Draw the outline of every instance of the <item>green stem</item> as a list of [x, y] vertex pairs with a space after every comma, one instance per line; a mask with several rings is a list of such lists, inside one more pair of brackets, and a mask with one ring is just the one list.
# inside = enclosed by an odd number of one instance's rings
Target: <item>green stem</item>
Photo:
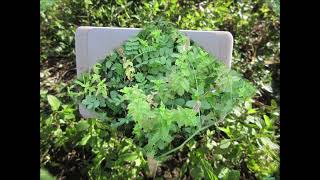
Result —
[[[199, 94], [199, 90], [198, 85], [197, 76], [194, 66], [193, 67], [192, 62], [191, 64], [189, 60], [188, 59], [189, 69], [191, 65], [194, 75], [193, 73], [195, 81], [197, 90], [198, 95]], [[198, 117], [199, 115], [199, 120], [202, 126], [201, 114], [201, 111], [199, 107]]]
[[214, 122], [210, 123], [210, 124], [199, 129], [194, 133], [186, 140], [179, 146], [159, 156], [156, 158], [160, 158], [169, 155], [167, 154], [171, 154], [171, 153], [176, 151], [180, 149], [189, 141], [195, 136], [202, 131], [214, 125], [216, 123]]
[[222, 122], [225, 118], [227, 116], [225, 116], [223, 117], [217, 121], [213, 122], [212, 122], [206, 126], [203, 127], [199, 129], [186, 140], [179, 146], [157, 157], [157, 159], [158, 159], [172, 153], [173, 152], [174, 152], [180, 149], [189, 141], [195, 136], [202, 131], [216, 124], [217, 123]]
[[145, 53], [141, 53], [137, 55], [132, 59], [132, 61], [138, 57], [144, 54]]

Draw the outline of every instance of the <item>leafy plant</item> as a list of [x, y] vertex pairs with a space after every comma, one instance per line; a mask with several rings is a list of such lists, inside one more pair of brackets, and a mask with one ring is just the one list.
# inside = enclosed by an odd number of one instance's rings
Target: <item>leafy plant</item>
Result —
[[[224, 119], [204, 130], [192, 133], [186, 127], [180, 132], [169, 132], [173, 139], [164, 150], [157, 149], [160, 155], [170, 152], [171, 156], [166, 162], [158, 163], [158, 172], [155, 166], [150, 166], [157, 176], [161, 176], [165, 179], [208, 178], [207, 168], [200, 166], [201, 158], [212, 166], [213, 173], [220, 179], [231, 179], [235, 176], [226, 176], [230, 173], [237, 175], [240, 170], [240, 179], [279, 179], [279, 155], [276, 147], [279, 146], [279, 107], [275, 104], [279, 103], [280, 49], [279, 36], [280, 32], [279, 9], [279, 1], [267, 0], [239, 1], [227, 0], [205, 1], [179, 1], [173, 0], [131, 1], [127, 0], [107, 1], [96, 0], [84, 1], [59, 0], [55, 1], [41, 1], [40, 18], [41, 65], [40, 118], [40, 157], [41, 167], [45, 167], [59, 179], [68, 179], [76, 174], [85, 179], [121, 179], [144, 178], [146, 174], [145, 157], [135, 155], [145, 151], [144, 147], [148, 144], [148, 139], [143, 136], [139, 139], [132, 133], [135, 123], [132, 116], [125, 114], [130, 101], [124, 99], [121, 89], [137, 85], [149, 99], [151, 111], [158, 111], [162, 100], [165, 105], [165, 111], [180, 108], [188, 108], [197, 111], [200, 106], [201, 119], [206, 123], [213, 121], [213, 115], [206, 112], [213, 111], [211, 105], [200, 94], [200, 100], [186, 97], [191, 94], [192, 78], [177, 74], [172, 74], [172, 82], [155, 76], [161, 67], [168, 66], [163, 71], [171, 72], [170, 64], [162, 59], [148, 62], [155, 50], [162, 54], [171, 53], [166, 47], [162, 50], [152, 46], [142, 38], [134, 39], [123, 48], [125, 57], [131, 53], [135, 56], [131, 59], [126, 59], [128, 65], [124, 65], [117, 51], [103, 66], [109, 76], [103, 84], [107, 85], [107, 97], [98, 99], [107, 99], [105, 107], [97, 107], [94, 111], [105, 112], [101, 117], [109, 116], [103, 121], [97, 119], [81, 120], [76, 107], [91, 94], [84, 94], [76, 84], [66, 92], [66, 87], [71, 83], [70, 79], [75, 77], [74, 50], [74, 34], [77, 27], [82, 25], [128, 27], [140, 27], [153, 21], [158, 17], [171, 21], [178, 29], [223, 30], [230, 31], [234, 38], [233, 62], [232, 68], [243, 75], [257, 87], [258, 91], [254, 99], [234, 108]], [[48, 94], [53, 95], [60, 101], [58, 110], [52, 110], [47, 98]], [[123, 160], [113, 163], [126, 154], [138, 162]], [[174, 54], [184, 50], [183, 46], [175, 49]], [[142, 51], [136, 54], [137, 47], [145, 46]], [[78, 102], [71, 102], [69, 96], [77, 98]], [[152, 35], [156, 39], [160, 34], [155, 31]], [[155, 162], [153, 158], [148, 157], [148, 162]], [[100, 83], [105, 75], [101, 72]], [[96, 89], [97, 82], [90, 84]], [[147, 68], [154, 71], [146, 72]], [[173, 93], [167, 93], [169, 89]], [[183, 94], [181, 98], [178, 93]]]
[[[97, 113], [116, 114], [122, 118], [131, 120], [134, 124], [132, 131], [135, 136], [135, 140], [148, 156], [155, 157], [159, 160], [180, 149], [193, 137], [221, 121], [238, 105], [255, 94], [255, 88], [234, 71], [227, 69], [224, 64], [209, 54], [170, 24], [162, 21], [158, 21], [146, 27], [135, 37], [127, 41], [113, 53], [107, 56], [105, 60], [95, 65], [93, 69], [74, 82], [79, 86], [72, 87], [78, 90], [74, 93], [79, 101]], [[99, 95], [94, 82], [102, 78], [106, 83], [106, 88], [114, 95], [108, 94]], [[171, 145], [177, 135], [185, 136], [185, 142], [176, 148]], [[226, 148], [231, 144], [228, 140], [221, 148]], [[109, 116], [110, 121], [118, 121], [114, 116]], [[119, 97], [118, 103], [114, 103], [115, 96]], [[125, 124], [116, 122], [117, 126]]]
[[[82, 149], [90, 152], [93, 156], [90, 164], [84, 159], [78, 158], [78, 162], [87, 164], [87, 176], [92, 179], [110, 179], [110, 177], [114, 179], [123, 179], [137, 177], [139, 173], [146, 168], [146, 161], [143, 156], [141, 151], [134, 145], [131, 139], [115, 134], [115, 133], [109, 124], [97, 119], [76, 120], [76, 115], [72, 104], [65, 104], [56, 97], [52, 95], [47, 95], [47, 99], [51, 106], [52, 112], [49, 117], [41, 117], [41, 127], [40, 132], [41, 138], [40, 157], [41, 165], [47, 168], [56, 168], [60, 166], [59, 162], [55, 161], [57, 154], [66, 153], [67, 158], [70, 158], [70, 151], [75, 149]], [[40, 171], [41, 179], [52, 179], [53, 177], [49, 176], [46, 170], [42, 169]]]

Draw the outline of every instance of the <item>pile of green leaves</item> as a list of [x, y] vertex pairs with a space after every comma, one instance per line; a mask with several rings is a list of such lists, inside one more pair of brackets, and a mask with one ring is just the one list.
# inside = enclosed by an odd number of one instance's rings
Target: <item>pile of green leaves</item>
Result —
[[[174, 22], [179, 29], [202, 30], [223, 30], [230, 31], [234, 37], [234, 49], [233, 56], [234, 68], [241, 73], [258, 87], [259, 91], [263, 91], [274, 98], [279, 99], [279, 81], [280, 45], [279, 41], [280, 35], [279, 6], [279, 0], [217, 0], [213, 1], [167, 0], [136, 1], [128, 0], [117, 0], [113, 1], [93, 0], [80, 1], [68, 0], [41, 0], [42, 4], [41, 19], [41, 58], [42, 62], [57, 60], [63, 60], [74, 61], [74, 34], [78, 26], [121, 27], [140, 27], [153, 21], [158, 17], [162, 17], [171, 22]], [[46, 8], [48, 3], [51, 8]]]
[[[217, 0], [213, 1], [181, 0], [155, 0], [145, 1], [117, 0], [113, 1], [95, 0], [76, 1], [72, 0], [41, 0], [40, 25], [41, 58], [40, 125], [41, 140], [40, 155], [41, 168], [43, 167], [58, 179], [133, 179], [145, 177], [145, 158], [140, 153], [137, 140], [132, 141], [132, 129], [135, 123], [128, 120], [121, 112], [127, 112], [126, 107], [121, 108], [112, 106], [112, 104], [129, 104], [113, 92], [108, 90], [108, 97], [115, 101], [105, 106], [113, 109], [108, 112], [109, 120], [113, 119], [112, 127], [119, 126], [115, 132], [110, 127], [110, 121], [101, 121], [97, 119], [83, 120], [79, 114], [78, 105], [71, 101], [66, 88], [76, 76], [75, 69], [74, 36], [77, 27], [85, 25], [103, 27], [141, 27], [158, 17], [162, 17], [174, 23], [177, 28], [195, 30], [225, 30], [231, 32], [234, 38], [234, 44], [232, 68], [243, 75], [257, 87], [258, 91], [253, 100], [248, 101], [233, 110], [225, 119], [194, 137], [169, 160], [159, 165], [157, 176], [166, 179], [200, 179], [240, 179], [258, 179], [278, 179], [279, 149], [279, 104], [280, 48], [279, 38], [280, 34], [279, 7], [279, 0]], [[187, 133], [181, 137], [180, 132], [174, 139], [169, 146], [176, 147], [187, 138]], [[57, 97], [61, 101], [58, 109], [56, 104], [51, 95]], [[53, 103], [50, 109], [49, 102]]]
[[83, 74], [71, 89], [73, 96], [88, 109], [99, 114], [99, 117], [112, 122], [114, 127], [133, 122], [133, 132], [136, 143], [143, 148], [148, 156], [157, 156], [173, 148], [171, 142], [179, 135], [187, 138], [200, 132], [203, 128], [207, 128], [222, 120], [238, 105], [253, 96], [256, 90], [253, 86], [234, 71], [230, 70], [220, 61], [208, 53], [170, 24], [162, 21], [158, 21], [145, 27], [136, 37], [130, 39], [105, 58], [105, 60], [95, 65], [90, 72]]

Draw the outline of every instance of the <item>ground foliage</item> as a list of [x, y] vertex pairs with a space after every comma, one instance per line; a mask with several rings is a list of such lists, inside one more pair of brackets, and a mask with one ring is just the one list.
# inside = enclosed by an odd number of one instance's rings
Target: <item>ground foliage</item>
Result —
[[[105, 58], [102, 62], [96, 64], [90, 72], [84, 74], [75, 82], [76, 86], [72, 86], [70, 93], [89, 110], [99, 113], [98, 117], [104, 120], [114, 122], [114, 126], [134, 121], [133, 133], [142, 145], [146, 138], [148, 142], [144, 147], [148, 155], [153, 156], [160, 150], [165, 150], [177, 134], [189, 136], [197, 130], [215, 121], [222, 120], [237, 105], [252, 97], [256, 92], [255, 88], [234, 71], [230, 70], [220, 61], [206, 52], [167, 22], [161, 21], [147, 25], [136, 37], [130, 39]], [[129, 100], [129, 104], [124, 103]]]
[[[150, 159], [145, 157], [145, 151], [149, 148], [144, 148], [148, 143], [148, 137], [130, 138], [137, 136], [130, 131], [134, 128], [135, 123], [132, 119], [119, 116], [122, 112], [127, 111], [125, 106], [117, 108], [108, 103], [126, 105], [133, 102], [121, 98], [112, 91], [116, 88], [106, 89], [108, 96], [105, 107], [100, 99], [86, 98], [87, 105], [91, 103], [94, 108], [99, 100], [98, 108], [105, 111], [109, 106], [114, 108], [107, 113], [108, 117], [104, 122], [97, 119], [82, 120], [78, 113], [78, 108], [71, 97], [75, 95], [68, 93], [67, 88], [75, 77], [74, 50], [74, 33], [77, 26], [82, 25], [136, 27], [140, 27], [160, 16], [175, 23], [176, 27], [183, 29], [222, 30], [227, 30], [232, 33], [235, 39], [232, 68], [239, 72], [256, 86], [258, 91], [255, 97], [233, 109], [224, 121], [219, 122], [195, 136], [182, 148], [171, 154], [170, 158], [159, 164], [156, 173], [156, 178], [161, 177], [165, 179], [180, 178], [235, 179], [271, 179], [279, 177], [278, 169], [279, 161], [278, 151], [279, 147], [279, 97], [279, 32], [280, 28], [278, 1], [202, 1], [147, 1], [83, 1], [58, 0], [46, 2], [41, 0], [41, 35], [40, 112], [41, 116], [40, 125], [41, 143], [40, 150], [40, 159], [41, 167], [46, 169], [59, 179], [108, 179], [147, 178], [149, 169]], [[170, 97], [161, 97], [161, 99], [169, 99], [162, 110], [160, 96], [149, 92], [158, 90], [149, 88], [140, 89], [144, 81], [151, 85], [150, 80], [146, 77], [138, 75], [136, 58], [133, 62], [126, 61], [126, 68], [120, 64], [125, 71], [116, 73], [125, 74], [126, 81], [139, 85], [137, 89], [133, 88], [127, 91], [142, 90], [141, 96], [147, 96], [147, 103], [150, 104], [150, 97], [158, 103], [154, 112], [155, 105], [150, 106], [156, 117], [161, 113], [176, 113], [177, 107], [168, 106], [168, 104], [183, 104], [182, 99], [175, 102], [170, 102]], [[198, 109], [199, 104], [202, 117], [208, 110], [202, 109], [206, 103], [198, 102], [187, 89], [187, 83], [178, 81], [183, 85], [175, 89], [174, 99], [183, 93], [184, 98], [188, 98], [190, 107], [180, 107], [187, 109]], [[183, 132], [174, 133], [174, 138], [165, 149], [155, 149], [155, 156], [175, 147], [179, 147], [191, 133], [182, 126]], [[96, 81], [87, 83], [102, 84], [103, 80], [96, 77]], [[163, 87], [163, 82], [154, 82], [153, 85], [158, 85]], [[105, 89], [101, 86], [99, 90], [102, 97]], [[41, 174], [48, 174], [43, 169]], [[189, 82], [189, 90], [193, 84]]]

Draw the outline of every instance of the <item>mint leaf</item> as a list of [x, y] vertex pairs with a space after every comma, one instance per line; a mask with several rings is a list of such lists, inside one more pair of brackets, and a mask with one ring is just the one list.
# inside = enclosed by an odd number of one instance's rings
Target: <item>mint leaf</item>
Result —
[[52, 110], [55, 111], [57, 111], [59, 108], [61, 104], [61, 101], [60, 103], [59, 99], [52, 95], [47, 95], [47, 99], [50, 105]]
[[225, 149], [229, 147], [231, 143], [230, 140], [231, 139], [224, 139], [220, 142], [220, 146], [218, 146], [222, 149]]
[[83, 120], [79, 121], [76, 125], [77, 132], [78, 131], [82, 131], [87, 130], [90, 126], [90, 125], [87, 120]]
[[272, 125], [270, 119], [267, 115], [263, 115], [264, 120], [267, 127], [268, 128], [270, 128]]
[[192, 108], [196, 105], [196, 101], [194, 100], [191, 100], [187, 101], [185, 105], [190, 108]]
[[201, 103], [201, 108], [206, 110], [211, 109], [211, 105], [209, 104], [207, 100], [202, 100]]

